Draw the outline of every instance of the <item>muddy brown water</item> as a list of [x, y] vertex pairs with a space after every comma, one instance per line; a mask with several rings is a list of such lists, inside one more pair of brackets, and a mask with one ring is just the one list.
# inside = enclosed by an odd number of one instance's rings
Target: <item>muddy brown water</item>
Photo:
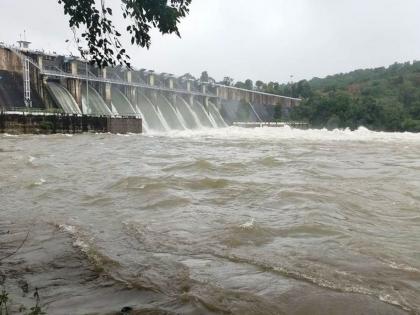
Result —
[[223, 129], [129, 136], [100, 134], [36, 136], [0, 135], [0, 259], [18, 248], [29, 231], [29, 238], [14, 256], [0, 261], [1, 278], [13, 298], [12, 309], [17, 313], [20, 306], [32, 307], [35, 287], [39, 289], [42, 307], [50, 314], [116, 314], [124, 307], [131, 307], [134, 314], [420, 314], [420, 135], [375, 133], [364, 129], [356, 131], [325, 131], [263, 128], [247, 130], [233, 127]]

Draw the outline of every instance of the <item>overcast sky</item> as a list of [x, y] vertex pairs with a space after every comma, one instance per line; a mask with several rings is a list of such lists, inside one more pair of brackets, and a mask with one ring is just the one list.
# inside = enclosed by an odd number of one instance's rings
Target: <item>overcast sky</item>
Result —
[[[181, 23], [182, 40], [174, 36], [162, 36], [154, 32], [151, 49], [128, 48], [135, 67], [182, 75], [188, 71], [197, 77], [205, 69], [218, 80], [227, 75], [239, 80], [250, 78], [254, 80], [288, 82], [292, 74], [295, 81], [363, 68], [377, 67], [403, 61], [420, 60], [420, 0], [216, 0], [193, 0], [190, 15]], [[74, 45], [65, 43], [65, 39], [72, 38], [66, 18], [56, 0], [0, 0], [0, 41], [13, 44], [25, 28], [29, 40], [33, 42], [32, 47], [63, 53], [74, 51]], [[117, 8], [113, 14], [120, 14], [117, 6], [118, 0], [106, 0]]]

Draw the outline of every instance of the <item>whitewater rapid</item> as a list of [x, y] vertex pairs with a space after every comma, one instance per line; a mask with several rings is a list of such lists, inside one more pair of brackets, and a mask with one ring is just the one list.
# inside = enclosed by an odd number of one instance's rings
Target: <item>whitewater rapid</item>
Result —
[[212, 129], [214, 128], [202, 128], [198, 130], [185, 130], [179, 131], [175, 130], [167, 132], [155, 132], [151, 131], [146, 133], [146, 136], [162, 136], [174, 138], [209, 138], [231, 140], [260, 140], [265, 142], [281, 140], [296, 140], [319, 141], [360, 141], [367, 142], [372, 141], [391, 142], [395, 141], [412, 142], [420, 142], [420, 134], [407, 132], [380, 132], [370, 130], [364, 127], [360, 127], [356, 130], [344, 129], [335, 129], [331, 130], [325, 129], [298, 129], [287, 126], [278, 128], [274, 127], [251, 128], [231, 127]]

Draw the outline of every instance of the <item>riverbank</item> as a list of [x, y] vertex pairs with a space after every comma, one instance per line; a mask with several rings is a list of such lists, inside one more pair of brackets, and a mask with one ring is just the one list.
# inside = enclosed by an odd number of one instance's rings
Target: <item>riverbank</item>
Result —
[[[76, 240], [61, 227], [38, 222], [25, 226], [9, 221], [0, 221], [0, 278], [4, 288], [9, 294], [9, 314], [23, 314], [36, 304], [34, 293], [38, 288], [41, 309], [48, 314], [60, 315], [73, 314], [119, 314], [124, 307], [133, 309], [132, 314], [171, 314], [170, 312], [154, 309], [149, 303], [158, 297], [152, 292], [145, 293], [137, 289], [131, 289], [107, 276], [102, 267], [95, 265], [95, 258], [97, 265], [101, 263], [98, 257], [89, 257], [89, 253], [81, 251]], [[139, 304], [143, 306], [141, 313], [134, 310]], [[14, 253], [18, 249], [15, 254], [8, 258], [1, 259]]]
[[[262, 306], [266, 314], [292, 314], [297, 315], [316, 314], [386, 314], [401, 315], [406, 313], [399, 309], [366, 296], [355, 294], [348, 294], [307, 287], [289, 291], [280, 300], [259, 300], [242, 293], [242, 302], [248, 304], [248, 308], [236, 306], [224, 309], [220, 306], [216, 307], [220, 302], [210, 300], [214, 305], [204, 303], [208, 297], [195, 301], [190, 297], [184, 301], [185, 305], [179, 312], [166, 309], [164, 305], [172, 307], [179, 303], [161, 293], [133, 287], [127, 283], [120, 283], [107, 274], [106, 262], [91, 252], [80, 251], [81, 245], [65, 231], [66, 227], [55, 226], [37, 222], [29, 226], [22, 226], [9, 221], [0, 221], [0, 258], [12, 254], [19, 248], [18, 252], [9, 258], [1, 261], [0, 268], [0, 276], [11, 300], [9, 307], [10, 314], [23, 314], [37, 303], [33, 294], [38, 288], [41, 309], [48, 314], [60, 315], [71, 314], [107, 314], [111, 315], [126, 314], [150, 315], [191, 314], [262, 314], [258, 311]], [[231, 300], [233, 292], [226, 292], [218, 298]], [[132, 310], [126, 313], [120, 311], [125, 310]]]

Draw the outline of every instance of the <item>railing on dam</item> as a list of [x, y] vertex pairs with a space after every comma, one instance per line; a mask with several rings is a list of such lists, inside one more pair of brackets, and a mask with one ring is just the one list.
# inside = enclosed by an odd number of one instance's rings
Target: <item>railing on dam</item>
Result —
[[[31, 107], [19, 106], [21, 107], [10, 107], [6, 109], [0, 108], [0, 114], [9, 114], [25, 116], [25, 115], [42, 116], [61, 115], [65, 115], [67, 116], [71, 114], [66, 113], [63, 109], [53, 108], [44, 109]], [[140, 117], [137, 115], [102, 115], [88, 114], [90, 115], [83, 114], [79, 114], [75, 113], [70, 116], [79, 117], [85, 116], [94, 117], [98, 117], [121, 118], [130, 118], [137, 119]]]
[[41, 74], [45, 76], [62, 78], [75, 79], [83, 81], [96, 82], [106, 83], [118, 85], [134, 87], [147, 89], [151, 90], [171, 92], [182, 94], [187, 94], [197, 96], [216, 98], [217, 96], [216, 94], [208, 93], [202, 93], [202, 92], [179, 89], [152, 85], [136, 82], [131, 82], [121, 79], [116, 79], [104, 78], [95, 76], [79, 74], [75, 75], [70, 73], [58, 71], [45, 70], [41, 70]]
[[[268, 105], [276, 105], [281, 104], [291, 107], [297, 105], [301, 100], [297, 98], [271, 94], [255, 90], [249, 90], [196, 80], [186, 79], [182, 77], [178, 78], [171, 75], [170, 79], [164, 73], [159, 74], [152, 71], [146, 71], [147, 75], [154, 76], [154, 80], [139, 79], [139, 75], [144, 70], [123, 70], [124, 75], [120, 75], [111, 68], [104, 69], [105, 74], [109, 69], [112, 73], [113, 77], [101, 74], [102, 69], [95, 68], [98, 74], [91, 73], [92, 68], [85, 62], [74, 57], [70, 57], [54, 55], [51, 56], [39, 51], [30, 51], [22, 50], [13, 46], [4, 45], [0, 45], [0, 48], [4, 48], [12, 52], [22, 60], [30, 63], [35, 69], [40, 76], [59, 79], [71, 79], [81, 81], [97, 82], [101, 83], [159, 91], [231, 101], [244, 101], [248, 103], [254, 103]], [[171, 80], [172, 85], [167, 83], [166, 79]], [[124, 74], [131, 73], [130, 78]], [[83, 74], [84, 66], [86, 70]]]
[[295, 98], [291, 97], [272, 94], [254, 90], [250, 90], [229, 86], [220, 85], [216, 85], [217, 89], [218, 97], [225, 99], [237, 101], [244, 101], [249, 103], [270, 104], [272, 105], [283, 104], [285, 103], [291, 106], [298, 104], [301, 100], [300, 98]]

